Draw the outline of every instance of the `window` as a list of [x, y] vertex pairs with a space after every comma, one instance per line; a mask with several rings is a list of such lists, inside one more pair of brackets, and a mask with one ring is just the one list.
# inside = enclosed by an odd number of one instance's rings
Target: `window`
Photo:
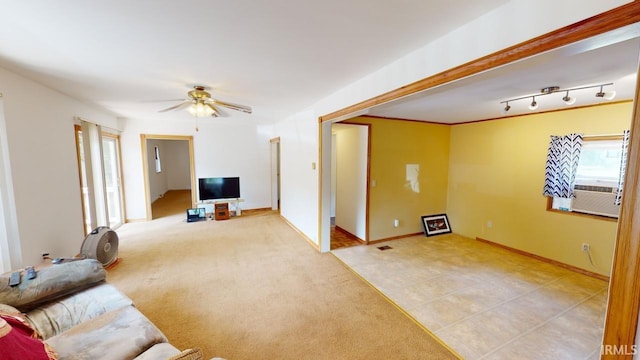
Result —
[[569, 199], [554, 197], [550, 209], [586, 214], [617, 218], [620, 206], [615, 204], [615, 200], [618, 189], [622, 151], [622, 137], [586, 137], [583, 143], [579, 158], [574, 187], [575, 198]]
[[155, 171], [156, 173], [160, 173], [162, 171], [161, 167], [160, 154], [158, 146], [156, 146], [154, 147], [155, 153]]
[[575, 185], [616, 187], [618, 183], [620, 174], [620, 166], [622, 150], [622, 139], [600, 140], [585, 140], [582, 147], [576, 175]]

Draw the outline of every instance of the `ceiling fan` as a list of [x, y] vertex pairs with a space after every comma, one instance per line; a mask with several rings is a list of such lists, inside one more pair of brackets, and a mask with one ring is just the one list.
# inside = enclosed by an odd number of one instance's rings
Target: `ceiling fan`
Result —
[[206, 87], [201, 85], [195, 85], [192, 90], [188, 92], [188, 99], [180, 99], [181, 103], [159, 111], [160, 112], [166, 112], [186, 108], [193, 115], [197, 117], [211, 116], [213, 117], [226, 116], [226, 113], [219, 107], [223, 107], [239, 111], [250, 114], [252, 113], [251, 107], [242, 105], [225, 102], [212, 98], [210, 93], [206, 91]]

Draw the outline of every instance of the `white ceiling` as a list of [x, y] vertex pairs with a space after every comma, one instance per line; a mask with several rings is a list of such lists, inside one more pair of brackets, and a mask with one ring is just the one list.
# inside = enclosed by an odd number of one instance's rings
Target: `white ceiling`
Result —
[[150, 100], [181, 99], [194, 84], [202, 84], [212, 88], [214, 97], [226, 101], [283, 111], [298, 111], [328, 95], [508, 1], [504, 0], [392, 1], [350, 0], [268, 0], [122, 0], [100, 1], [72, 0], [36, 0], [24, 1], [0, 0], [0, 65], [76, 98], [101, 105], [119, 116], [131, 118], [152, 118], [158, 116], [156, 110], [168, 107], [171, 103], [149, 104]]
[[[634, 95], [640, 50], [640, 24], [635, 24], [498, 68], [415, 94], [368, 110], [367, 115], [448, 123], [468, 122], [531, 113], [528, 106], [533, 99], [529, 98], [510, 102], [511, 109], [506, 113], [502, 112], [505, 105], [503, 101], [541, 93], [541, 89], [552, 86], [567, 89], [609, 83], [614, 85], [604, 87], [604, 90], [616, 90], [616, 96], [612, 101], [632, 100]], [[567, 92], [558, 92], [553, 94], [535, 97], [539, 105], [537, 112], [568, 108], [561, 100]], [[594, 97], [599, 88], [570, 91], [570, 95], [578, 100], [572, 107], [590, 105], [608, 101]]]
[[[38, 0], [24, 1], [0, 0], [0, 66], [11, 70], [81, 100], [101, 106], [120, 117], [150, 119], [168, 116], [156, 112], [176, 103], [158, 100], [182, 99], [195, 83], [211, 87], [215, 98], [275, 111], [294, 112], [307, 106], [508, 1], [504, 0], [394, 1], [350, 0], [268, 0], [140, 0], [134, 1]], [[638, 26], [632, 26], [611, 36], [569, 47], [450, 84], [370, 110], [368, 114], [449, 123], [499, 117], [502, 100], [534, 93], [546, 86], [572, 87], [613, 81], [619, 98], [632, 98], [638, 55]], [[518, 113], [519, 104], [512, 103], [512, 114]], [[577, 93], [579, 106], [587, 96]], [[549, 108], [540, 98], [541, 111]]]

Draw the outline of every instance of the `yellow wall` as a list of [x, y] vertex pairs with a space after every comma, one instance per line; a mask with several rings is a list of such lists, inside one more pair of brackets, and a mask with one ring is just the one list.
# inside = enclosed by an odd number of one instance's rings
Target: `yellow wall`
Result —
[[[632, 103], [616, 104], [467, 124], [451, 126], [448, 199], [447, 212], [453, 231], [472, 238], [478, 237], [601, 274], [609, 275], [617, 227], [616, 222], [546, 211], [546, 198], [542, 196], [547, 151], [550, 135], [562, 135], [579, 131], [586, 135], [609, 134], [621, 134], [623, 130], [629, 128], [632, 114]], [[581, 243], [589, 243], [596, 267], [591, 266], [585, 254], [580, 249]]]
[[[349, 121], [371, 124], [370, 204], [369, 209], [369, 239], [373, 241], [408, 234], [422, 232], [421, 216], [446, 212], [447, 197], [450, 125], [446, 125], [363, 117], [358, 117]], [[420, 169], [419, 183], [420, 193], [413, 192], [406, 182], [406, 164], [418, 164]], [[394, 219], [399, 219], [399, 227], [394, 228], [393, 223]], [[371, 186], [374, 181], [376, 186]]]

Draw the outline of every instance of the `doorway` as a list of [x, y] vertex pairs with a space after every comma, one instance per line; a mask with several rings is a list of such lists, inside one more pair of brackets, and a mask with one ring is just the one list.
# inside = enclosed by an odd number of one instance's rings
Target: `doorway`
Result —
[[[141, 139], [145, 193], [147, 220], [169, 215], [175, 212], [177, 208], [173, 202], [179, 202], [186, 197], [189, 201], [180, 206], [196, 207], [195, 173], [192, 136], [166, 135], [152, 135], [142, 134]], [[165, 202], [172, 202], [172, 204], [167, 204], [166, 211], [159, 209], [158, 214], [154, 214], [152, 204], [158, 200], [163, 199], [169, 190], [173, 190]]]
[[332, 125], [331, 148], [331, 250], [339, 248], [363, 244], [367, 244], [369, 239], [368, 213], [369, 191], [368, 182], [369, 176], [370, 124], [337, 123]]
[[280, 138], [278, 137], [270, 140], [271, 148], [270, 146], [271, 158], [271, 209], [274, 210], [280, 211], [280, 192], [281, 188], [280, 177]]

